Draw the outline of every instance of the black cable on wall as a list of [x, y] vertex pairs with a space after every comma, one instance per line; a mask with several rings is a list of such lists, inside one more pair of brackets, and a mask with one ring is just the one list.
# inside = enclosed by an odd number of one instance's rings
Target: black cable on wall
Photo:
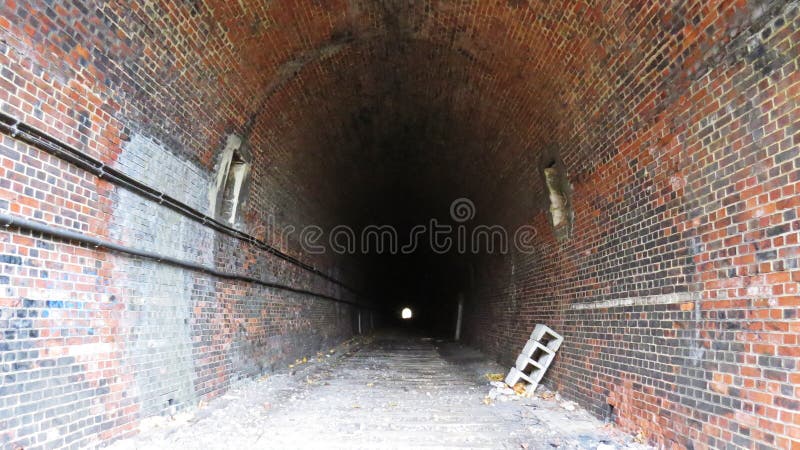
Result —
[[364, 308], [364, 306], [356, 302], [341, 299], [327, 295], [267, 281], [252, 277], [219, 270], [215, 268], [149, 251], [134, 248], [118, 244], [81, 233], [51, 226], [6, 214], [0, 214], [0, 226], [39, 233], [66, 241], [72, 241], [102, 249], [128, 254], [183, 268], [199, 271], [218, 277], [249, 282], [272, 288], [308, 295], [332, 301], [347, 304]]
[[[311, 265], [291, 256], [255, 237], [231, 227], [162, 192], [151, 187], [31, 126], [27, 125], [0, 111], [0, 131], [10, 136], [55, 156], [99, 177], [168, 208], [206, 227], [248, 243], [279, 258], [359, 295], [355, 289]], [[13, 216], [0, 214], [0, 224], [43, 233], [52, 236], [84, 243], [200, 271], [224, 278], [248, 281], [266, 286], [313, 296], [343, 303], [358, 305], [358, 303], [344, 300], [313, 292], [268, 282], [255, 278], [221, 271], [195, 263], [124, 246], [68, 230], [64, 230]]]

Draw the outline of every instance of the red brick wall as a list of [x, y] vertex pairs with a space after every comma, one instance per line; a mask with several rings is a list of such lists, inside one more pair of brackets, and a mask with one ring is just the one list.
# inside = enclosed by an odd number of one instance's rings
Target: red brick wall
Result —
[[[755, 5], [722, 5], [699, 9], [693, 25], [681, 26], [685, 38], [652, 54], [642, 52], [641, 66], [627, 64], [608, 102], [571, 134], [567, 143], [584, 146], [595, 154], [565, 151], [562, 156], [572, 182], [573, 229], [569, 238], [557, 241], [544, 210], [533, 220], [539, 232], [537, 252], [478, 266], [479, 288], [469, 299], [469, 339], [511, 364], [536, 322], [547, 323], [567, 338], [546, 379], [568, 397], [578, 400], [600, 417], [610, 417], [625, 430], [641, 433], [659, 446], [685, 448], [721, 448], [731, 444], [746, 448], [794, 448], [800, 445], [800, 389], [798, 385], [798, 268], [799, 128], [798, 18], [796, 5], [776, 4], [756, 20]], [[652, 37], [642, 30], [636, 30], [642, 41]]]
[[[351, 306], [324, 299], [210, 276], [196, 272], [18, 230], [12, 227], [0, 233], [0, 288], [0, 318], [3, 379], [0, 395], [3, 399], [0, 440], [9, 446], [88, 445], [128, 434], [144, 416], [170, 413], [204, 399], [220, 395], [239, 379], [266, 372], [352, 335]], [[4, 135], [0, 150], [3, 178], [0, 206], [4, 212], [36, 218], [63, 228], [79, 230], [107, 215], [103, 209], [129, 218], [143, 212], [116, 208], [111, 198], [121, 189], [31, 146]], [[230, 261], [228, 257], [217, 258], [217, 266], [239, 273], [351, 301], [359, 299], [344, 289], [262, 251], [234, 242], [233, 237], [212, 236], [212, 244], [220, 254], [251, 260], [250, 266]], [[202, 245], [209, 243], [207, 235], [191, 229], [182, 233], [202, 239], [191, 251], [206, 260]], [[141, 250], [146, 239], [121, 242]]]
[[[539, 231], [536, 254], [477, 259], [475, 289], [468, 296], [465, 337], [509, 362], [536, 321], [551, 324], [568, 338], [548, 379], [600, 416], [613, 405], [617, 423], [667, 446], [789, 447], [798, 441], [796, 312], [798, 21], [795, 3], [765, 0], [691, 0], [674, 2], [586, 1], [431, 2], [357, 1], [152, 3], [83, 1], [53, 4], [35, 0], [0, 0], [0, 110], [126, 172], [154, 178], [162, 189], [199, 208], [228, 133], [238, 133], [251, 144], [254, 160], [251, 200], [243, 218], [245, 230], [358, 285], [352, 261], [301, 254], [296, 242], [281, 243], [262, 223], [333, 225], [379, 206], [393, 189], [410, 189], [403, 196], [445, 206], [459, 196], [475, 200], [481, 222], [534, 225]], [[5, 441], [36, 445], [55, 440], [37, 414], [64, 416], [72, 402], [81, 402], [74, 418], [58, 419], [72, 443], [123, 436], [141, 415], [158, 413], [224, 390], [232, 380], [351, 331], [348, 311], [283, 294], [41, 238], [33, 240], [9, 229], [2, 244], [3, 328], [35, 350], [14, 357], [40, 364], [44, 339], [30, 333], [52, 327], [40, 314], [55, 307], [71, 328], [59, 342], [68, 350], [80, 339], [106, 345], [56, 364], [76, 393], [62, 391], [53, 407], [42, 402], [34, 384], [29, 399], [9, 390]], [[1, 156], [0, 210], [122, 242], [164, 249], [181, 257], [344, 297], [348, 292], [224, 236], [219, 236], [4, 135]], [[563, 166], [572, 182], [573, 230], [566, 240], [556, 240], [549, 227], [542, 169], [553, 160]], [[129, 371], [125, 364], [149, 364], [147, 344], [168, 340], [178, 344], [154, 349], [168, 373]], [[18, 371], [56, 377], [45, 363]], [[183, 324], [158, 334], [166, 321]], [[271, 339], [311, 328], [285, 341]], [[31, 328], [23, 316], [38, 315]]]
[[[3, 447], [89, 447], [130, 434], [145, 416], [167, 414], [219, 395], [240, 379], [270, 371], [353, 335], [353, 306], [319, 297], [214, 277], [198, 272], [11, 229], [0, 232], [0, 311], [2, 382], [0, 386], [0, 442]], [[326, 209], [292, 188], [293, 177], [265, 163], [275, 125], [256, 116], [260, 100], [248, 88], [273, 79], [261, 62], [236, 58], [225, 43], [230, 37], [216, 27], [227, 13], [222, 2], [215, 18], [196, 16], [197, 11], [168, 2], [146, 11], [136, 2], [80, 2], [48, 6], [48, 2], [3, 2], [0, 6], [0, 111], [206, 213], [207, 193], [228, 133], [242, 135], [257, 158], [243, 229], [352, 286], [359, 282], [346, 259], [300, 255], [297, 241], [279, 242], [276, 238], [282, 225], [330, 221]], [[347, 301], [365, 301], [349, 290], [249, 244], [210, 229], [8, 135], [0, 136], [0, 212], [6, 213], [231, 272]]]

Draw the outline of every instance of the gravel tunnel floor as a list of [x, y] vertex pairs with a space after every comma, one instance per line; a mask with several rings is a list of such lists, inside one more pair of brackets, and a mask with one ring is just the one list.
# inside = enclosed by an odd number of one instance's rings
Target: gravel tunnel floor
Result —
[[540, 387], [535, 398], [503, 396], [491, 400], [486, 396], [492, 388], [484, 374], [506, 371], [475, 350], [456, 344], [395, 331], [353, 340], [325, 353], [320, 353], [278, 373], [242, 383], [222, 397], [170, 418], [153, 418], [143, 421], [139, 435], [113, 444], [114, 449], [171, 448], [202, 449], [233, 448], [514, 448], [584, 448], [588, 449], [645, 448], [631, 437], [595, 419], [583, 410]]

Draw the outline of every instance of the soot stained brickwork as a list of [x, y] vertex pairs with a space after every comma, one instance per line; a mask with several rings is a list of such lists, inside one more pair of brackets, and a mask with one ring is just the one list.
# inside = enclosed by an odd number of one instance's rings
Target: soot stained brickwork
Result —
[[[249, 202], [237, 227], [353, 285], [361, 285], [358, 260], [302, 253], [296, 239], [278, 240], [283, 225], [391, 222], [441, 213], [454, 198], [469, 197], [478, 206], [477, 222], [536, 225], [536, 253], [474, 258], [475, 276], [467, 295], [464, 337], [510, 363], [534, 323], [543, 321], [567, 337], [547, 380], [595, 412], [661, 445], [679, 447], [791, 448], [799, 443], [797, 320], [798, 153], [798, 7], [795, 1], [762, 0], [449, 2], [445, 1], [156, 2], [0, 0], [0, 110], [206, 213], [218, 159], [231, 133], [243, 138], [253, 154]], [[33, 447], [101, 444], [132, 432], [142, 417], [169, 412], [222, 392], [233, 382], [353, 333], [353, 307], [230, 280], [9, 229], [0, 234], [1, 324], [4, 332], [0, 410], [0, 443]], [[0, 211], [342, 299], [357, 300], [353, 293], [238, 239], [220, 234], [4, 134], [0, 143]], [[543, 169], [556, 162], [569, 179], [572, 222], [567, 237], [556, 239], [550, 222]]]
[[[150, 260], [105, 252], [35, 235], [8, 230], [3, 232], [2, 373], [2, 441], [9, 446], [91, 446], [129, 433], [142, 417], [171, 413], [204, 399], [218, 396], [239, 379], [271, 371], [275, 366], [312, 353], [352, 334], [351, 306], [240, 282], [230, 282]], [[31, 208], [31, 216], [79, 230], [101, 213], [89, 207], [107, 202], [126, 214], [114, 214], [109, 227], [111, 238], [139, 247], [189, 259], [256, 272], [268, 267], [272, 269], [261, 277], [274, 281], [287, 281], [344, 299], [355, 300], [350, 292], [332, 288], [330, 282], [320, 282], [272, 256], [267, 258], [260, 251], [239, 246], [170, 210], [101, 181], [41, 151], [9, 138], [3, 145], [3, 161], [29, 161], [32, 167], [20, 162], [4, 173], [15, 183], [33, 179], [48, 179], [26, 194], [24, 189], [9, 189], [3, 204], [7, 209]], [[63, 209], [70, 203], [58, 195], [60, 183], [84, 195], [85, 217]], [[222, 254], [257, 261], [252, 265], [214, 257], [216, 248]], [[84, 179], [85, 191], [76, 189]]]
[[[233, 282], [153, 261], [93, 249], [9, 229], [2, 234], [2, 376], [0, 388], [0, 441], [3, 447], [91, 447], [132, 433], [141, 418], [170, 413], [224, 393], [236, 380], [266, 372], [351, 336], [353, 306], [242, 282]], [[4, 2], [1, 15], [2, 111], [115, 167], [127, 175], [206, 213], [217, 158], [229, 134], [235, 132], [266, 150], [261, 126], [246, 125], [248, 111], [235, 107], [225, 114], [222, 102], [245, 98], [245, 93], [220, 93], [216, 84], [206, 84], [206, 91], [219, 97], [189, 98], [203, 81], [185, 89], [152, 72], [143, 55], [148, 54], [160, 66], [182, 52], [151, 54], [159, 37], [150, 33], [164, 28], [130, 19], [139, 14], [159, 14], [123, 3], [55, 5]], [[9, 136], [3, 136], [0, 151], [2, 177], [0, 209], [7, 213], [106, 238], [122, 244], [349, 301], [364, 300], [353, 293], [243, 241], [217, 233], [161, 205], [101, 179]], [[293, 208], [283, 207], [294, 200], [291, 192], [277, 185], [250, 209], [241, 228], [271, 242], [273, 230], [260, 225], [270, 210], [286, 211], [276, 219], [276, 227], [308, 212], [299, 203]], [[326, 271], [346, 273], [335, 260], [305, 260]], [[292, 242], [273, 242], [283, 250], [295, 251]], [[113, 22], [131, 20], [124, 34]], [[140, 38], [122, 38], [126, 32], [141, 33]], [[34, 34], [24, 33], [25, 24], [38, 29]]]
[[[797, 4], [749, 4], [743, 10], [718, 8], [698, 14], [690, 23], [705, 24], [694, 45], [683, 23], [683, 53], [665, 43], [643, 70], [628, 69], [618, 95], [620, 118], [605, 112], [603, 118], [585, 123], [600, 161], [590, 165], [568, 154], [567, 166], [574, 188], [575, 226], [570, 241], [557, 241], [542, 212], [535, 220], [541, 250], [533, 255], [479, 268], [481, 289], [471, 297], [469, 320], [472, 339], [511, 362], [534, 322], [546, 322], [565, 335], [566, 343], [546, 378], [568, 395], [629, 430], [639, 432], [661, 446], [688, 448], [795, 448], [798, 444], [798, 305], [798, 168], [799, 85]], [[678, 10], [672, 20], [681, 20], [686, 11]], [[723, 32], [732, 38], [709, 39]]]

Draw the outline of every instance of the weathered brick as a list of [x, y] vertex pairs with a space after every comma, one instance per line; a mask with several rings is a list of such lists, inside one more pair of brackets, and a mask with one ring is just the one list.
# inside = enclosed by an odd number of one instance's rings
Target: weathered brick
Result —
[[[762, 355], [754, 342], [798, 333], [773, 324], [798, 318], [791, 283], [781, 274], [797, 267], [796, 215], [797, 147], [797, 11], [787, 2], [591, 2], [387, 2], [297, 2], [257, 8], [254, 2], [50, 2], [19, 0], [0, 11], [0, 110], [204, 212], [225, 139], [232, 132], [244, 137], [254, 156], [252, 192], [240, 227], [329, 272], [348, 273], [353, 260], [303, 255], [297, 242], [278, 242], [276, 230], [263, 229], [264, 218], [280, 212], [282, 224], [335, 223], [347, 218], [351, 203], [366, 187], [384, 186], [398, 154], [409, 164], [399, 178], [419, 192], [376, 191], [385, 198], [431, 198], [446, 204], [450, 193], [469, 194], [484, 215], [505, 225], [535, 224], [537, 253], [471, 260], [465, 338], [509, 361], [535, 322], [546, 322], [568, 338], [549, 376], [564, 392], [602, 416], [613, 401], [617, 423], [629, 432], [641, 429], [661, 447], [778, 446], [798, 437], [775, 431], [777, 438], [723, 429], [737, 397], [757, 399], [756, 409], [741, 414], [765, 419], [764, 430], [778, 422], [762, 412], [772, 397], [755, 380], [779, 380], [796, 369], [795, 354], [768, 340], [779, 356]], [[82, 391], [105, 406], [71, 408], [88, 419], [71, 424], [65, 445], [112, 440], [130, 430], [141, 416], [164, 412], [170, 400], [181, 407], [221, 393], [240, 376], [255, 374], [353, 333], [353, 308], [37, 236], [5, 230], [0, 242], [3, 302], [19, 320], [1, 318], [7, 350], [38, 348], [49, 338], [70, 338], [62, 349], [82, 356], [58, 361], [74, 376], [54, 377], [53, 359], [34, 355], [37, 365], [12, 367], [16, 375]], [[0, 210], [125, 243], [339, 297], [352, 295], [247, 243], [222, 235], [6, 135], [0, 142]], [[552, 230], [541, 171], [552, 163], [563, 168], [571, 186], [572, 230]], [[742, 378], [742, 389], [707, 382], [721, 371]], [[67, 396], [38, 402], [34, 412], [56, 407], [70, 413]], [[17, 428], [14, 445], [27, 446], [38, 430]], [[122, 410], [118, 392], [139, 392], [134, 409]], [[426, 205], [391, 206], [393, 220]], [[169, 344], [154, 355], [140, 347], [145, 340]], [[668, 422], [642, 421], [640, 417], [671, 417]], [[102, 376], [90, 367], [103, 360]]]

